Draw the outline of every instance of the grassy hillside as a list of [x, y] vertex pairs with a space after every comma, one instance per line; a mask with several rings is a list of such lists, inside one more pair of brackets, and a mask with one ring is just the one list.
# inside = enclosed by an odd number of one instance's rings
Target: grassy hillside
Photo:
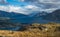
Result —
[[52, 23], [44, 24], [39, 24], [35, 23], [29, 26], [24, 26], [24, 27], [21, 32], [19, 29], [18, 31], [14, 31], [6, 30], [0, 30], [0, 37], [60, 37], [60, 24], [56, 23]]

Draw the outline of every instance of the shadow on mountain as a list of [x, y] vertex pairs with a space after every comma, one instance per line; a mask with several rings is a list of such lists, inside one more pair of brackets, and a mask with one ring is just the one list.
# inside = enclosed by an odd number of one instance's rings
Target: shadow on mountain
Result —
[[51, 13], [50, 13], [43, 17], [43, 19], [54, 21], [60, 21], [60, 9], [58, 9], [56, 10]]

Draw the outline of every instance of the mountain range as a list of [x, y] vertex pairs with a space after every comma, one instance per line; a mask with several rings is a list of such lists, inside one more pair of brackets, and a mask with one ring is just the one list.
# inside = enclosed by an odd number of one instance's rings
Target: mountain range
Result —
[[25, 15], [20, 13], [10, 12], [10, 13], [5, 11], [1, 11], [0, 9], [0, 18], [3, 17], [9, 17], [11, 19], [8, 21], [15, 22], [26, 23], [30, 22], [31, 19], [30, 18], [28, 15]]
[[58, 9], [50, 13], [44, 12], [45, 11], [33, 13], [29, 15], [22, 14], [20, 13], [11, 12], [1, 11], [0, 9], [0, 18], [3, 17], [9, 17], [11, 19], [8, 21], [12, 22], [16, 22], [25, 23], [43, 23], [54, 22], [58, 22], [56, 21], [60, 22], [60, 9]]

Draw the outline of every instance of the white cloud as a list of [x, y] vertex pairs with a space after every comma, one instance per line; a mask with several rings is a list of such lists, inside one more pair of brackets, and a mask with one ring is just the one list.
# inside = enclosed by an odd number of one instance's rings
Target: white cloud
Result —
[[32, 9], [35, 8], [39, 8], [36, 6], [32, 5], [28, 5], [24, 7], [27, 8]]
[[8, 4], [7, 0], [0, 0], [0, 4]]
[[[28, 15], [29, 14], [33, 12], [31, 11], [35, 11], [35, 9], [33, 10], [27, 9], [31, 7], [26, 8], [24, 8], [28, 6], [22, 7], [13, 6], [9, 5], [10, 6], [0, 6], [0, 10], [7, 11], [7, 12], [11, 12], [20, 13]], [[30, 8], [33, 9], [35, 7]]]
[[20, 13], [24, 13], [21, 11], [25, 11], [20, 7], [12, 6], [8, 5], [10, 6], [0, 6], [0, 10], [10, 12]]
[[58, 2], [60, 0], [39, 0], [37, 1], [44, 2]]
[[[35, 0], [37, 1], [31, 0], [28, 1], [33, 1], [35, 2], [30, 2], [32, 3], [23, 7], [18, 6], [20, 7], [10, 5], [8, 6], [0, 6], [0, 10], [3, 10], [8, 12], [12, 12], [25, 14], [27, 15], [35, 11], [40, 11], [51, 12], [57, 9], [60, 9], [60, 0], [59, 1], [57, 0]], [[22, 1], [23, 2], [27, 0], [17, 0], [20, 1], [21, 2]], [[16, 1], [16, 0], [15, 0], [15, 1]]]
[[15, 0], [13, 1], [23, 2], [26, 0]]
[[24, 2], [26, 0], [21, 0], [19, 1]]
[[[38, 10], [43, 11], [51, 12], [57, 9], [60, 9], [60, 0], [30, 0], [31, 3], [30, 4], [38, 6], [40, 9]], [[32, 3], [32, 1], [33, 1], [33, 2]]]
[[0, 6], [0, 10], [4, 11], [11, 12], [19, 13], [27, 15], [31, 14], [33, 12], [38, 11], [42, 11], [51, 12], [57, 9], [58, 8], [55, 8], [43, 9], [39, 7], [33, 5], [29, 5], [22, 7], [18, 6], [20, 7], [10, 5], [8, 6]]
[[44, 11], [50, 13], [59, 8], [50, 8], [48, 9], [42, 9], [39, 11]]
[[36, 11], [40, 8], [34, 5], [27, 5], [23, 8], [30, 10], [31, 11]]
[[24, 12], [27, 8], [28, 11], [47, 11], [51, 12], [52, 11], [60, 8], [60, 0], [14, 0], [16, 1], [23, 2], [27, 2], [28, 4], [28, 2], [32, 5], [28, 5], [23, 8], [25, 8]]

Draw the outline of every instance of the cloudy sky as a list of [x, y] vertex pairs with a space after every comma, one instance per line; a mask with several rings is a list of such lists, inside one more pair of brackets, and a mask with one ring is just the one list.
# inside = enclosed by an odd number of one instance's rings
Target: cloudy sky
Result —
[[25, 14], [29, 14], [35, 12], [36, 11], [37, 12], [38, 11], [42, 11], [51, 12], [57, 9], [60, 9], [60, 0], [0, 0], [0, 10], [9, 12], [13, 12]]

